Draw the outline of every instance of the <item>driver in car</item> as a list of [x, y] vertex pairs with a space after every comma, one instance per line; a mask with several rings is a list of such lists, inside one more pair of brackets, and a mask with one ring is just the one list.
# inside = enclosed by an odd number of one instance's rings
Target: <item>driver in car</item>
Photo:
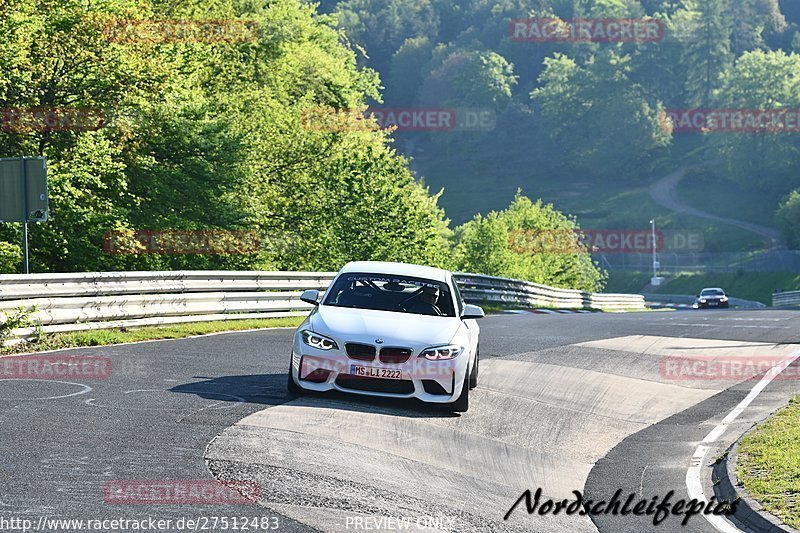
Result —
[[412, 313], [439, 316], [443, 316], [443, 314], [436, 304], [437, 304], [440, 294], [439, 288], [434, 286], [424, 286], [421, 293], [415, 298], [414, 302], [407, 310]]

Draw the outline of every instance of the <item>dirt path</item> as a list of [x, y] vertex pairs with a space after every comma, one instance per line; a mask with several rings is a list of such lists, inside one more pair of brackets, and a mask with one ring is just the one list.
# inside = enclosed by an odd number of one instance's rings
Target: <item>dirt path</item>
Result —
[[777, 229], [708, 213], [684, 203], [679, 199], [676, 190], [679, 183], [685, 176], [687, 169], [682, 168], [662, 178], [650, 187], [649, 192], [654, 201], [661, 206], [673, 211], [738, 227], [756, 234], [766, 239], [772, 249], [782, 248], [782, 239]]

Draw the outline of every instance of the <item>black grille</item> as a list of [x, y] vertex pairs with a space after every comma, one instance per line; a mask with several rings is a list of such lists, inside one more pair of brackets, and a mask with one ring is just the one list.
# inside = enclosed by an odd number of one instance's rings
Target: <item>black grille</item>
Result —
[[354, 343], [348, 343], [346, 346], [346, 352], [350, 358], [363, 361], [374, 361], [375, 357], [376, 351], [374, 346]]
[[344, 374], [338, 376], [336, 380], [337, 385], [348, 389], [372, 392], [376, 392], [394, 394], [410, 394], [414, 392], [414, 387], [413, 382], [406, 380], [397, 380], [377, 378], [369, 378]]
[[381, 349], [379, 357], [380, 361], [384, 363], [395, 364], [404, 363], [409, 359], [412, 354], [412, 350], [404, 348], [385, 347]]
[[317, 369], [300, 380], [316, 383], [323, 383], [327, 381], [330, 375], [330, 370]]
[[423, 387], [426, 393], [434, 395], [450, 395], [437, 381], [433, 380], [422, 380]]

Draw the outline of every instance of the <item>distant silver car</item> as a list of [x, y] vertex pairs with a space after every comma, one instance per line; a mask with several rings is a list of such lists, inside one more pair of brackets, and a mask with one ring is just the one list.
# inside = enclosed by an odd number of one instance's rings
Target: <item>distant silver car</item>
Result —
[[480, 329], [475, 319], [485, 316], [481, 307], [465, 304], [451, 273], [441, 269], [407, 264], [379, 262], [355, 262], [347, 265], [338, 273], [321, 302], [319, 291], [305, 291], [302, 300], [317, 306], [297, 330], [294, 338], [288, 380], [289, 391], [298, 394], [308, 391], [324, 392], [332, 390], [374, 396], [401, 398], [415, 398], [428, 403], [447, 404], [450, 411], [466, 412], [469, 405], [469, 390], [477, 385]]
[[693, 306], [695, 309], [708, 308], [729, 308], [729, 298], [721, 288], [705, 288], [700, 293], [695, 300]]

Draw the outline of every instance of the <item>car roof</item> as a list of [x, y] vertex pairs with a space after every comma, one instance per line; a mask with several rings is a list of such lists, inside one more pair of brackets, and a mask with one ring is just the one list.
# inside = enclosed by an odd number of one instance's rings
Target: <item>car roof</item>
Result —
[[701, 292], [708, 291], [719, 291], [724, 292], [724, 290], [720, 288], [715, 288], [711, 287], [713, 288], [705, 288], [701, 290]]
[[361, 273], [398, 275], [414, 277], [447, 283], [449, 282], [451, 275], [449, 271], [437, 268], [419, 265], [393, 262], [361, 261], [347, 263], [340, 271], [340, 273], [356, 272]]

